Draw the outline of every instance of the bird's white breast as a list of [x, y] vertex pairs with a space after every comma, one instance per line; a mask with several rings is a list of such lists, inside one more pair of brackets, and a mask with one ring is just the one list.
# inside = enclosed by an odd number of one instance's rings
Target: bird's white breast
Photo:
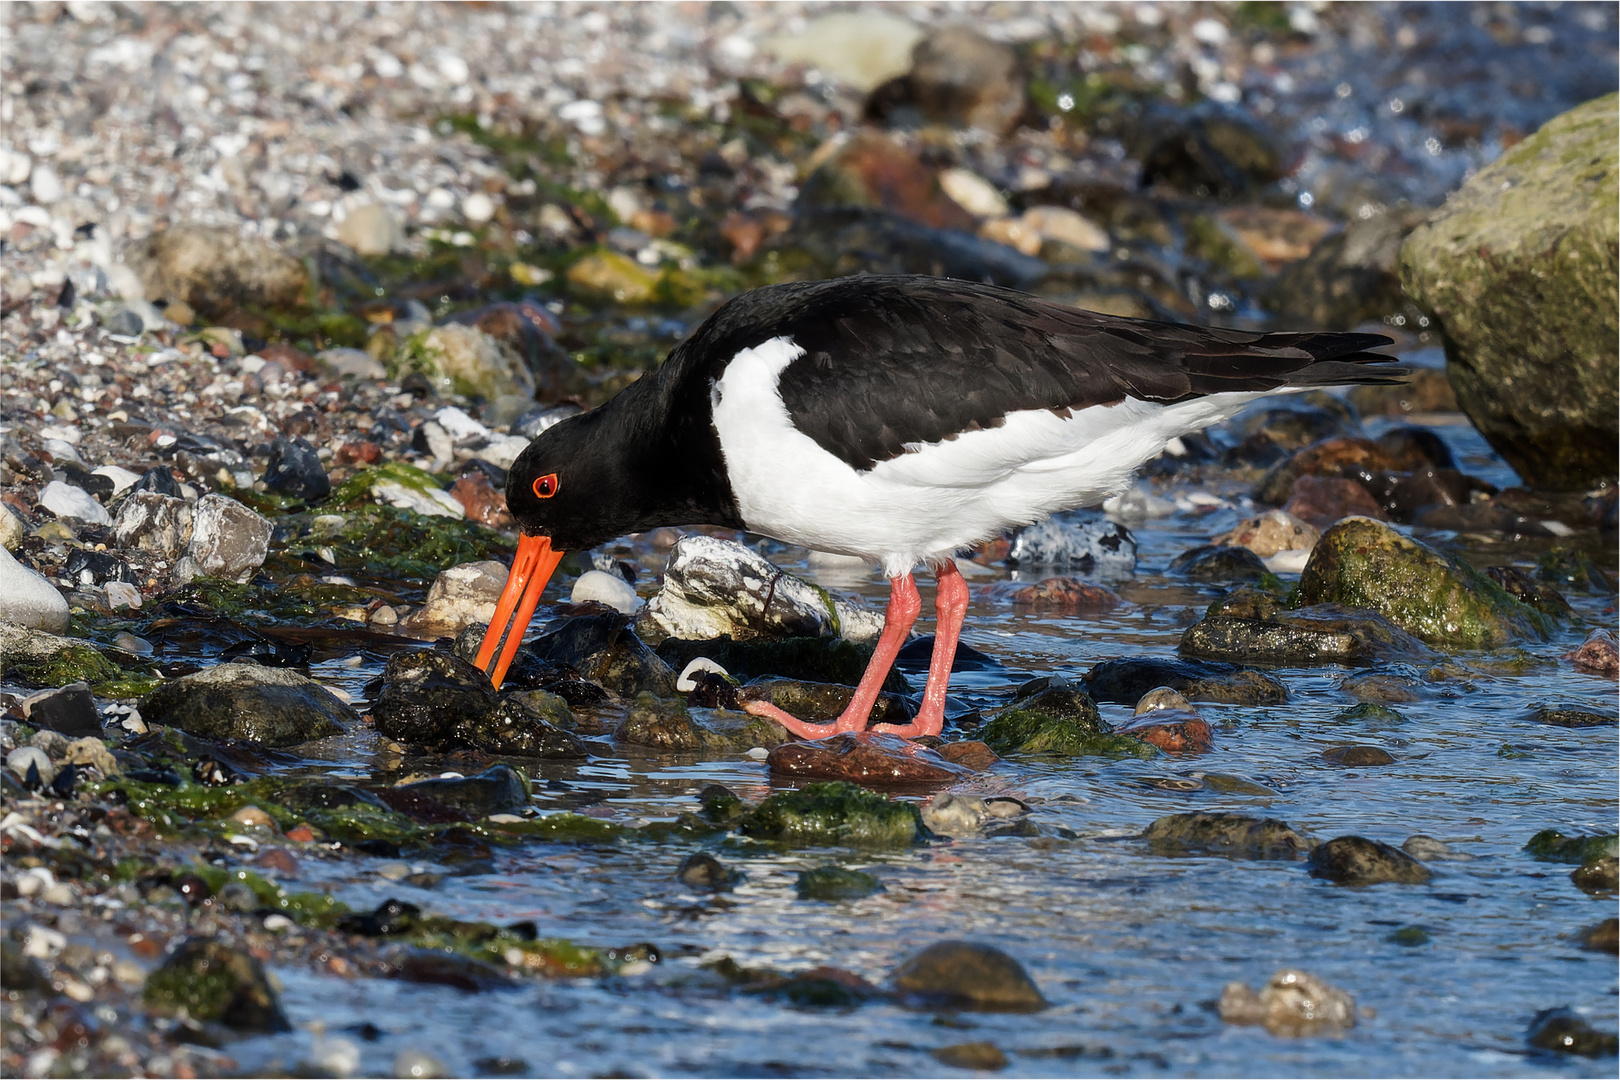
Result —
[[882, 562], [889, 575], [904, 573], [923, 561], [940, 561], [961, 548], [1064, 509], [1097, 503], [1127, 486], [1136, 467], [1161, 451], [1169, 440], [1227, 417], [1261, 394], [1218, 394], [1169, 406], [1129, 399], [1117, 405], [1087, 407], [1065, 418], [1045, 409], [1010, 412], [999, 426], [966, 432], [940, 442], [907, 446], [907, 452], [861, 473], [825, 449], [794, 426], [778, 387], [780, 374], [805, 351], [787, 337], [777, 337], [737, 354], [710, 390], [713, 418], [739, 511], [751, 530], [819, 550], [860, 556]]

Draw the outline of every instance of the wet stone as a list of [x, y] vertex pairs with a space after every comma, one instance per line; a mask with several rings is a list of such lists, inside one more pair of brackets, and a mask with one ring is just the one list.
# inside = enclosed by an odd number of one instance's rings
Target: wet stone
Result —
[[394, 654], [384, 668], [381, 691], [375, 697], [372, 713], [377, 733], [397, 741], [435, 748], [449, 748], [455, 744], [457, 727], [465, 723], [481, 729], [492, 721], [498, 702], [485, 674], [462, 659], [445, 652], [423, 650]]
[[460, 564], [441, 571], [435, 579], [421, 608], [402, 621], [402, 629], [424, 636], [452, 636], [472, 625], [487, 625], [492, 619], [507, 576], [507, 567], [497, 561], [481, 561]]
[[1419, 701], [1423, 696], [1424, 682], [1414, 669], [1403, 665], [1396, 665], [1386, 669], [1378, 669], [1346, 676], [1338, 688], [1360, 702], [1372, 704], [1398, 704]]
[[1011, 601], [1016, 610], [1049, 611], [1069, 615], [1101, 614], [1115, 609], [1125, 602], [1115, 593], [1099, 585], [1082, 582], [1072, 577], [1051, 577], [1012, 592]]
[[17, 627], [54, 633], [67, 630], [69, 623], [69, 605], [57, 588], [44, 575], [20, 562], [7, 550], [0, 548], [0, 621]]
[[171, 1014], [184, 1010], [192, 1020], [219, 1023], [243, 1033], [271, 1033], [291, 1030], [275, 991], [259, 961], [245, 951], [220, 940], [196, 937], [185, 940], [148, 978], [142, 995], [146, 1005], [158, 1011]]
[[1215, 604], [1208, 616], [1185, 631], [1179, 649], [1187, 657], [1289, 666], [1315, 666], [1329, 664], [1356, 666], [1392, 660], [1426, 660], [1433, 655], [1426, 645], [1385, 617], [1371, 611], [1332, 604], [1322, 604], [1290, 611], [1280, 611], [1261, 619], [1227, 616]]
[[[401, 949], [390, 954], [391, 977], [410, 983], [450, 987], [468, 993], [479, 993], [512, 988], [518, 984], [501, 969], [487, 962], [447, 951], [423, 949]], [[410, 1072], [395, 1072], [395, 1075], [412, 1076], [430, 1075], [419, 1065], [413, 1065]], [[440, 1065], [431, 1075], [444, 1076], [449, 1075]], [[427, 1055], [417, 1055], [419, 1061]]]
[[1583, 864], [1569, 875], [1573, 884], [1584, 892], [1594, 895], [1613, 895], [1620, 887], [1620, 861], [1613, 854], [1593, 859]]
[[1612, 955], [1620, 953], [1620, 919], [1610, 917], [1582, 931], [1579, 936], [1581, 947], [1586, 950], [1607, 953]]
[[1006, 562], [1019, 568], [1052, 567], [1081, 575], [1112, 579], [1128, 578], [1134, 574], [1137, 560], [1137, 546], [1134, 538], [1124, 526], [1104, 519], [1078, 523], [1059, 517], [1019, 529], [1013, 536]]
[[1527, 718], [1532, 722], [1551, 726], [1569, 728], [1613, 727], [1620, 723], [1620, 718], [1613, 713], [1602, 713], [1577, 707], [1543, 704], [1533, 706]]
[[254, 664], [228, 663], [165, 682], [139, 703], [140, 714], [147, 722], [175, 727], [190, 734], [216, 740], [240, 739], [278, 748], [340, 734], [360, 721], [353, 710], [321, 685], [293, 671]]
[[1537, 861], [1581, 864], [1620, 854], [1620, 835], [1614, 834], [1582, 835], [1566, 835], [1555, 828], [1538, 831], [1527, 843], [1524, 850]]
[[802, 846], [841, 845], [860, 847], [888, 847], [912, 844], [925, 838], [917, 806], [893, 800], [845, 781], [812, 783], [797, 791], [776, 793], [738, 819], [736, 827], [744, 836]]
[[934, 1058], [947, 1067], [985, 1072], [1003, 1070], [1009, 1063], [1007, 1056], [992, 1042], [976, 1041], [949, 1045], [930, 1052]]
[[1332, 747], [1322, 752], [1322, 759], [1330, 763], [1348, 768], [1353, 767], [1375, 767], [1393, 764], [1396, 759], [1386, 751], [1376, 746], [1355, 745]]
[[1590, 674], [1612, 679], [1620, 677], [1620, 648], [1613, 633], [1606, 629], [1600, 628], [1592, 631], [1581, 645], [1565, 657], [1575, 669]]
[[[674, 671], [684, 670], [695, 658], [707, 658], [739, 680], [762, 679], [761, 685], [772, 685], [769, 676], [812, 684], [836, 684], [851, 688], [858, 684], [872, 655], [871, 648], [837, 637], [800, 637], [738, 641], [725, 637], [716, 639], [696, 640], [667, 639], [658, 646], [657, 653]], [[900, 672], [891, 670], [883, 688], [886, 693], [905, 694], [911, 689]], [[814, 691], [807, 696], [814, 700], [820, 693]], [[795, 709], [775, 702], [792, 713]], [[805, 707], [813, 706], [813, 701], [805, 701]], [[828, 718], [842, 710], [842, 704]]]
[[1535, 1049], [1594, 1058], [1615, 1056], [1620, 1045], [1616, 1034], [1599, 1030], [1571, 1009], [1561, 1007], [1540, 1011], [1534, 1016], [1526, 1035], [1527, 1042]]
[[675, 875], [676, 879], [693, 889], [718, 893], [732, 890], [744, 877], [741, 873], [728, 868], [715, 857], [706, 853], [698, 852], [687, 856], [682, 862]]
[[891, 984], [903, 998], [919, 1007], [991, 1012], [1035, 1012], [1046, 1008], [1048, 1004], [1022, 965], [1007, 953], [988, 945], [963, 941], [943, 941], [927, 947], [898, 966], [890, 976]]
[[1167, 753], [1201, 753], [1213, 748], [1213, 733], [1207, 721], [1191, 709], [1155, 708], [1140, 712], [1129, 721], [1113, 730], [1116, 735], [1130, 736]]
[[314, 446], [301, 437], [289, 438], [283, 434], [274, 441], [263, 480], [268, 490], [294, 498], [312, 502], [324, 499], [331, 491], [331, 483]]
[[1414, 858], [1424, 862], [1437, 861], [1471, 861], [1471, 856], [1454, 851], [1450, 846], [1439, 840], [1422, 834], [1410, 836], [1402, 845], [1401, 850]]
[[957, 837], [974, 835], [984, 831], [999, 831], [998, 825], [1026, 817], [1030, 812], [1028, 806], [1018, 800], [1008, 797], [982, 798], [978, 796], [942, 792], [925, 804], [922, 810], [924, 824], [932, 831], [940, 835]]
[[0, 655], [4, 655], [6, 680], [33, 687], [58, 687], [84, 680], [92, 684], [119, 677], [119, 668], [105, 656], [101, 648], [80, 639], [64, 637], [6, 622], [0, 622]]
[[1131, 657], [1097, 663], [1087, 674], [1084, 687], [1095, 700], [1118, 704], [1135, 705], [1146, 694], [1158, 687], [1169, 687], [1190, 701], [1245, 705], [1282, 704], [1289, 699], [1282, 681], [1268, 674], [1227, 664], [1188, 659]]
[[1320, 531], [1310, 524], [1280, 510], [1272, 510], [1239, 523], [1232, 531], [1216, 539], [1217, 544], [1242, 547], [1263, 558], [1272, 556], [1287, 550], [1310, 550], [1320, 537]]
[[1229, 983], [1223, 990], [1219, 1003], [1219, 1014], [1224, 1022], [1239, 1025], [1259, 1025], [1275, 1036], [1295, 1038], [1320, 1035], [1336, 1035], [1356, 1026], [1356, 1010], [1353, 998], [1347, 993], [1308, 973], [1292, 969], [1279, 970], [1258, 993], [1243, 983]]
[[1431, 876], [1430, 871], [1406, 853], [1389, 845], [1357, 836], [1343, 836], [1325, 842], [1312, 852], [1309, 861], [1309, 875], [1343, 885], [1364, 886], [1388, 882], [1415, 885], [1427, 884]]
[[1458, 648], [1491, 648], [1524, 639], [1545, 639], [1554, 624], [1551, 619], [1507, 594], [1500, 586], [1465, 563], [1404, 536], [1387, 526], [1365, 518], [1352, 518], [1328, 530], [1314, 550], [1298, 587], [1298, 605], [1337, 604], [1372, 610], [1429, 644]]
[[[750, 701], [766, 701], [803, 721], [818, 723], [835, 720], [847, 708], [854, 695], [854, 686], [780, 678], [760, 678], [736, 690], [734, 708]], [[873, 725], [905, 725], [911, 721], [904, 699], [893, 693], [881, 693], [874, 705], [869, 722]]]
[[1382, 506], [1364, 486], [1353, 479], [1338, 477], [1300, 476], [1295, 480], [1283, 508], [1284, 512], [1301, 519], [1316, 528], [1325, 530], [1342, 520], [1356, 515], [1383, 520], [1388, 516]]
[[190, 506], [183, 499], [152, 491], [137, 490], [130, 493], [121, 504], [114, 526], [114, 534], [121, 548], [150, 552], [162, 558], [172, 560], [178, 557], [190, 539], [192, 514]]
[[562, 625], [537, 637], [523, 651], [547, 664], [570, 666], [586, 679], [622, 696], [631, 697], [645, 691], [660, 697], [675, 697], [675, 672], [630, 629], [631, 620], [626, 616], [615, 614], [579, 616], [565, 620]]
[[1195, 581], [1221, 582], [1258, 580], [1266, 574], [1266, 566], [1254, 552], [1244, 547], [1210, 545], [1192, 549], [1177, 556], [1167, 567], [1166, 574], [1182, 576]]
[[818, 740], [787, 742], [774, 748], [766, 759], [773, 776], [841, 780], [874, 787], [899, 787], [947, 784], [973, 774], [970, 769], [951, 763], [934, 751], [898, 737], [870, 731], [855, 733], [842, 733]]
[[880, 880], [873, 875], [832, 865], [827, 865], [800, 872], [796, 878], [796, 891], [800, 900], [840, 901], [861, 899], [886, 890]]
[[522, 776], [510, 766], [498, 764], [478, 775], [467, 777], [438, 777], [399, 786], [396, 791], [410, 795], [423, 796], [445, 807], [460, 811], [477, 818], [519, 810], [529, 805], [529, 793]]
[[[517, 696], [503, 700], [493, 714], [480, 713], [461, 718], [454, 729], [458, 743], [487, 753], [557, 760], [580, 760], [589, 756], [586, 744], [570, 731], [555, 726]], [[554, 695], [543, 696], [555, 699], [564, 714], [568, 712], [566, 704]], [[527, 697], [544, 693], [532, 692]]]
[[1170, 856], [1212, 854], [1234, 859], [1295, 860], [1312, 849], [1312, 842], [1294, 830], [1284, 821], [1272, 818], [1259, 818], [1228, 812], [1195, 812], [1165, 816], [1152, 822], [1142, 836], [1155, 854]]
[[1084, 693], [1064, 685], [1049, 686], [1018, 700], [995, 716], [974, 735], [998, 754], [1051, 754], [1063, 756], [1097, 755], [1123, 757], [1151, 757], [1156, 750], [1137, 739], [1112, 733], [1103, 723], [1094, 702]]

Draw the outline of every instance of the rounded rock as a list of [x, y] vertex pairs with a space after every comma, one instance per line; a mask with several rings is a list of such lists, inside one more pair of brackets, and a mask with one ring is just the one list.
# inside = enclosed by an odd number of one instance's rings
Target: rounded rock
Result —
[[940, 1007], [991, 1012], [1032, 1012], [1044, 1009], [1048, 1004], [1022, 965], [1007, 953], [988, 945], [963, 941], [942, 941], [926, 948], [900, 965], [891, 975], [891, 981], [899, 993], [928, 1007]]

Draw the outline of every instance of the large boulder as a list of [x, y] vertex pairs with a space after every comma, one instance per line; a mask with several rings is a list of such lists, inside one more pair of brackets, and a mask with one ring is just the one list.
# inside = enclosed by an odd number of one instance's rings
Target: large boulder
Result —
[[165, 682], [139, 703], [142, 717], [149, 722], [177, 728], [192, 735], [218, 740], [239, 739], [273, 747], [287, 746], [336, 735], [359, 724], [359, 716], [328, 689], [294, 671], [248, 663], [227, 663]]
[[262, 240], [243, 236], [233, 229], [196, 225], [178, 225], [153, 235], [135, 255], [147, 300], [183, 301], [205, 318], [219, 318], [242, 306], [272, 309], [298, 307], [303, 303], [310, 279], [302, 261]]
[[1406, 291], [1437, 317], [1446, 343], [1449, 377], [1463, 409], [1485, 437], [1531, 485], [1567, 491], [1615, 478], [1620, 421], [1617, 373], [1620, 369], [1617, 256], [1620, 252], [1620, 161], [1617, 98], [1613, 93], [1557, 116], [1463, 186], [1427, 224], [1414, 231], [1401, 251], [1400, 270]]

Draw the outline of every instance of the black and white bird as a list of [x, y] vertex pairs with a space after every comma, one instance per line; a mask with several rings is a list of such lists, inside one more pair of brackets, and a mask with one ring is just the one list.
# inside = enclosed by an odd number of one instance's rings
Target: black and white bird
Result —
[[868, 276], [766, 287], [729, 300], [669, 355], [664, 364], [601, 407], [546, 429], [522, 452], [509, 472], [506, 502], [522, 533], [514, 566], [477, 660], [499, 687], [548, 579], [565, 551], [588, 549], [615, 537], [663, 525], [708, 524], [744, 529], [816, 550], [858, 556], [880, 563], [892, 583], [884, 630], [848, 709], [832, 724], [808, 724], [760, 701], [747, 707], [808, 739], [863, 729], [886, 675], [922, 608], [912, 571], [925, 564], [937, 575], [937, 636], [923, 703], [912, 724], [882, 729], [905, 737], [940, 733], [950, 668], [969, 598], [953, 559], [956, 551], [1064, 509], [1094, 504], [1128, 487], [1134, 470], [1176, 438], [1222, 420], [1262, 395], [1327, 386], [1397, 381], [1407, 370], [1368, 350], [1390, 343], [1380, 335], [1353, 333], [1256, 333], [1105, 316], [985, 284], [916, 276]]

